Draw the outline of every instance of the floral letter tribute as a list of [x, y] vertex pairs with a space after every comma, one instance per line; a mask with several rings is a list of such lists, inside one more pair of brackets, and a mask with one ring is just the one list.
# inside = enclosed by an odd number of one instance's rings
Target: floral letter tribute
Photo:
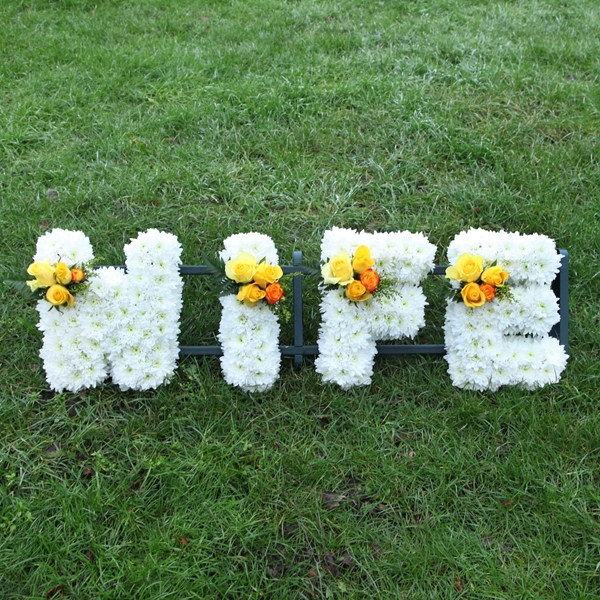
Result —
[[424, 309], [427, 303], [419, 284], [432, 268], [436, 249], [423, 235], [408, 232], [368, 233], [334, 227], [324, 233], [321, 248], [323, 287], [321, 307], [322, 319], [318, 341], [319, 354], [315, 363], [317, 372], [321, 374], [324, 382], [335, 382], [344, 389], [370, 383], [376, 351], [376, 340], [391, 340], [407, 336], [412, 338], [424, 324]]
[[127, 272], [123, 279], [118, 305], [119, 313], [118, 329], [113, 330], [109, 336], [111, 374], [113, 381], [123, 389], [145, 390], [155, 388], [170, 378], [174, 373], [179, 352], [178, 337], [182, 298], [183, 283], [179, 270], [182, 247], [175, 235], [151, 229], [137, 236], [124, 248]]
[[548, 332], [559, 319], [557, 299], [549, 286], [560, 269], [560, 256], [556, 251], [554, 241], [545, 236], [471, 229], [456, 236], [448, 248], [448, 258], [451, 264], [446, 273], [457, 293], [456, 301], [449, 300], [446, 313], [445, 331], [446, 359], [453, 384], [464, 389], [496, 391], [500, 386], [521, 384], [525, 389], [534, 389], [549, 383], [558, 382], [566, 364], [567, 356], [557, 340], [548, 336]]
[[278, 280], [284, 275], [278, 264], [278, 254], [272, 239], [266, 235], [258, 233], [239, 233], [224, 239], [224, 248], [219, 255], [225, 263], [225, 275], [239, 286], [237, 294], [230, 294], [219, 298], [223, 308], [218, 339], [222, 347], [221, 364], [225, 380], [247, 392], [263, 392], [270, 389], [279, 376], [280, 359], [279, 340], [280, 327], [277, 316], [271, 308], [283, 298], [284, 291]]
[[154, 230], [141, 234], [125, 248], [128, 272], [112, 267], [103, 267], [93, 271], [88, 266], [95, 258], [88, 238], [80, 231], [55, 229], [39, 238], [33, 263], [27, 271], [36, 278], [28, 283], [32, 291], [47, 290], [37, 304], [40, 320], [38, 327], [44, 334], [41, 353], [48, 383], [56, 391], [76, 391], [99, 384], [109, 375], [123, 389], [132, 388], [142, 390], [156, 387], [172, 375], [179, 352], [177, 341], [182, 285], [178, 270], [181, 248], [175, 236]]

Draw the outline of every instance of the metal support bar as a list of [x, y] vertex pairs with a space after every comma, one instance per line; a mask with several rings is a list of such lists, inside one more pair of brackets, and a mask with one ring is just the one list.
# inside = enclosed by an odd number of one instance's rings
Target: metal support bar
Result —
[[[318, 346], [314, 345], [308, 346], [304, 345], [303, 319], [303, 281], [302, 274], [308, 271], [302, 267], [302, 252], [298, 250], [293, 252], [293, 266], [281, 266], [284, 274], [294, 273], [293, 280], [293, 345], [279, 345], [282, 356], [292, 356], [294, 367], [302, 367], [304, 356], [314, 356], [318, 354]], [[560, 321], [550, 330], [550, 335], [558, 339], [563, 348], [568, 352], [568, 327], [569, 323], [568, 314], [569, 294], [568, 290], [569, 274], [569, 256], [566, 250], [560, 249], [561, 265], [559, 272], [552, 284], [552, 289], [559, 301], [559, 311]], [[445, 354], [445, 348], [443, 344], [377, 344], [377, 354], [386, 355], [429, 354], [441, 355]], [[180, 346], [180, 355], [207, 356], [222, 356], [222, 350], [220, 346]], [[181, 275], [205, 275], [209, 273], [205, 266], [180, 266]], [[439, 265], [434, 267], [430, 275], [444, 275], [447, 267]]]
[[[302, 299], [303, 283], [303, 279], [301, 274], [296, 274], [293, 278], [293, 297], [294, 317], [293, 321], [294, 333], [294, 347], [297, 351], [294, 355], [294, 367], [299, 368], [303, 365], [303, 351], [304, 346], [303, 325], [303, 303]], [[294, 267], [300, 267], [302, 260], [302, 252], [298, 250], [293, 252], [293, 263]]]
[[568, 338], [569, 318], [568, 314], [569, 298], [569, 292], [568, 288], [569, 280], [569, 258], [568, 251], [560, 248], [559, 253], [561, 256], [561, 266], [558, 274], [552, 284], [552, 289], [559, 300], [559, 311], [560, 321], [554, 325], [549, 334], [558, 339], [560, 343], [564, 348], [564, 352], [568, 354]]

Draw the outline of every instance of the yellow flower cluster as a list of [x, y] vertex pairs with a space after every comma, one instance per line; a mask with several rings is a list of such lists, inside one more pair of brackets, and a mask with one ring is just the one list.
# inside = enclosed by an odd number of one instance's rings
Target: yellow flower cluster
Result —
[[48, 288], [44, 298], [54, 306], [61, 306], [63, 305], [74, 306], [74, 298], [66, 286], [72, 283], [80, 283], [85, 277], [83, 270], [77, 268], [71, 269], [64, 262], [59, 262], [54, 266], [47, 262], [43, 261], [31, 263], [26, 272], [36, 278], [26, 282], [32, 292], [36, 291], [43, 288]]
[[[356, 249], [352, 261], [346, 252], [342, 252], [332, 257], [328, 262], [323, 265], [321, 272], [324, 283], [330, 285], [339, 285], [345, 287], [345, 295], [352, 301], [362, 302], [372, 297], [372, 293], [377, 289], [380, 280], [379, 276], [372, 268], [375, 263], [371, 256], [369, 248], [362, 244]], [[359, 278], [354, 278], [357, 273]]]
[[445, 277], [452, 280], [460, 281], [465, 283], [461, 290], [461, 295], [465, 304], [469, 307], [474, 308], [482, 306], [486, 302], [491, 302], [496, 296], [496, 288], [503, 287], [510, 274], [501, 267], [497, 265], [484, 269], [482, 256], [465, 253], [457, 259], [456, 264], [447, 268]]
[[277, 265], [267, 264], [265, 260], [257, 264], [254, 255], [241, 251], [237, 258], [227, 262], [225, 266], [225, 273], [228, 278], [238, 283], [243, 284], [238, 291], [237, 299], [244, 302], [247, 306], [253, 306], [262, 299], [266, 299], [269, 304], [274, 304], [283, 298], [284, 294], [283, 288], [278, 281], [283, 275], [282, 269]]

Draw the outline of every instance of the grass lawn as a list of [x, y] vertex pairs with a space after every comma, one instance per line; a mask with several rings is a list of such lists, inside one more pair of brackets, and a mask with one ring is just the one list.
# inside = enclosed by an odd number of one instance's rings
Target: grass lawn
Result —
[[[570, 363], [560, 384], [534, 392], [506, 388], [496, 393], [463, 392], [451, 386], [442, 357], [378, 358], [372, 386], [344, 393], [320, 382], [310, 362], [299, 372], [287, 360], [271, 393], [249, 396], [224, 384], [217, 358], [183, 359], [171, 384], [151, 393], [121, 392], [111, 384], [77, 394], [49, 392], [38, 353], [41, 343], [35, 308], [3, 286], [0, 290], [0, 598], [5, 599], [372, 598], [577, 599], [600, 598], [600, 418], [599, 414], [600, 282], [600, 4], [595, 0], [21, 0], [0, 2], [0, 223], [0, 279], [27, 268], [39, 234], [54, 227], [84, 230], [104, 264], [123, 264], [123, 245], [139, 231], [155, 227], [177, 234], [184, 247], [184, 264], [199, 264], [232, 233], [256, 230], [272, 235], [285, 264], [299, 248], [309, 262], [318, 262], [321, 233], [333, 225], [363, 229], [424, 231], [438, 247], [438, 264], [453, 235], [471, 226], [548, 235], [571, 254]], [[181, 342], [215, 344], [219, 304], [203, 282], [186, 282]], [[444, 282], [430, 278], [428, 324], [418, 341], [442, 342]], [[317, 285], [306, 280], [306, 343], [315, 343], [319, 320]]]

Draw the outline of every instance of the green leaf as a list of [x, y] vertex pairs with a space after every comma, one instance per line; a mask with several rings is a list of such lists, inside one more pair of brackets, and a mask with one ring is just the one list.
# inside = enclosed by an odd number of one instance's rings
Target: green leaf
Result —
[[225, 271], [225, 262], [218, 256], [210, 256], [203, 253], [203, 258], [211, 283], [218, 297], [221, 297], [232, 294], [237, 294], [240, 285], [226, 276]]
[[3, 282], [6, 287], [13, 290], [29, 299], [32, 299], [38, 295], [30, 289], [26, 282], [27, 281], [10, 279], [8, 280], [4, 280]]
[[312, 265], [304, 265], [304, 263], [301, 267], [301, 271], [303, 276], [312, 277], [317, 279], [321, 279], [322, 273], [321, 267], [316, 267]]
[[218, 293], [218, 297], [226, 296], [232, 294], [237, 294], [239, 290], [239, 284], [229, 279], [220, 281], [219, 287], [216, 288]]
[[208, 271], [211, 276], [216, 275], [221, 278], [226, 277], [225, 272], [225, 263], [220, 256], [203, 254], [203, 260]]

